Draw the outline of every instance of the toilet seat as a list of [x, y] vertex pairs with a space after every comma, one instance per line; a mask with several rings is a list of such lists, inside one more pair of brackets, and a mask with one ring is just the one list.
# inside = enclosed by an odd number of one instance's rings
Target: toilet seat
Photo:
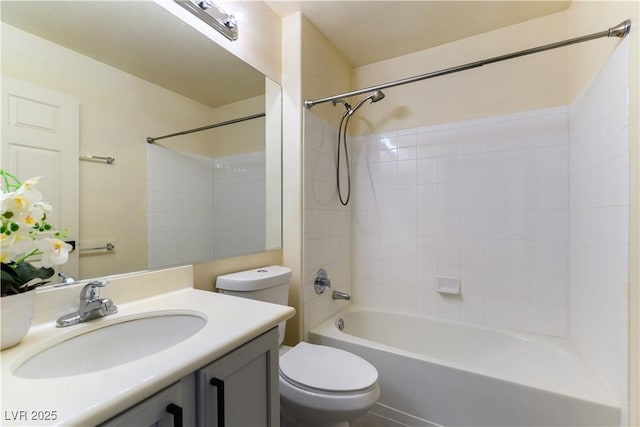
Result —
[[294, 386], [312, 392], [330, 394], [346, 394], [366, 391], [377, 385], [378, 374], [376, 368], [368, 362], [360, 357], [340, 349], [301, 342], [280, 357], [280, 374], [282, 379]]

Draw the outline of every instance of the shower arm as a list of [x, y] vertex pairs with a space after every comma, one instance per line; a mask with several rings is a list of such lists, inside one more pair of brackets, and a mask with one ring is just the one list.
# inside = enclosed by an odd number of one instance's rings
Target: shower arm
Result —
[[339, 103], [342, 103], [347, 111], [347, 114], [351, 109], [351, 105], [348, 103], [343, 99], [335, 99], [331, 101], [334, 107]]
[[498, 56], [436, 71], [408, 78], [377, 85], [329, 97], [313, 100], [305, 100], [304, 104], [307, 109], [310, 109], [317, 104], [329, 102], [349, 97], [373, 92], [384, 89], [428, 79], [471, 69], [494, 63], [544, 51], [605, 37], [613, 37], [624, 38], [630, 32], [631, 24], [631, 20], [625, 20], [619, 24], [606, 30], [570, 39]]
[[[354, 107], [349, 109], [347, 113], [349, 119], [367, 100], [371, 100], [372, 103], [374, 95], [372, 94], [364, 98], [357, 103], [356, 103]], [[348, 124], [348, 120], [347, 118], [347, 122]], [[346, 123], [345, 126], [346, 128]]]

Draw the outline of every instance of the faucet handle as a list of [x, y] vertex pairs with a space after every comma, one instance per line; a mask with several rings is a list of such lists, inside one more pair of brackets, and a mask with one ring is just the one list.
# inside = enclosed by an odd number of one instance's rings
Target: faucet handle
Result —
[[317, 275], [314, 281], [314, 287], [316, 294], [320, 295], [332, 284], [325, 269], [321, 268], [317, 271]]
[[105, 280], [103, 281], [93, 281], [84, 286], [82, 290], [81, 289], [80, 299], [90, 301], [99, 298], [99, 290], [98, 288], [106, 286], [109, 284], [109, 281]]

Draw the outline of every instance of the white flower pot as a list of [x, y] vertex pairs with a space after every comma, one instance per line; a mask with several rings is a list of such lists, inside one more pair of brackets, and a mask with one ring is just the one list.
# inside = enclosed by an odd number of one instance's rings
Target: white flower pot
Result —
[[31, 289], [31, 291], [14, 295], [6, 296], [0, 298], [1, 332], [1, 351], [16, 345], [22, 340], [29, 330], [34, 316], [36, 291]]

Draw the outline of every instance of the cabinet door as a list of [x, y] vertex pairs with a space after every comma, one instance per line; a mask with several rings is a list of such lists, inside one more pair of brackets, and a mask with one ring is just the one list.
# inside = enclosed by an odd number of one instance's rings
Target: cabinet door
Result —
[[278, 336], [277, 327], [217, 360], [197, 372], [198, 390], [198, 425], [202, 427], [206, 426], [227, 427], [262, 427], [266, 426], [279, 427], [278, 346]]
[[193, 378], [186, 378], [185, 380], [174, 384], [127, 410], [101, 425], [103, 427], [169, 427], [190, 426], [194, 425], [195, 417], [195, 406], [193, 405], [194, 395], [194, 383]]

